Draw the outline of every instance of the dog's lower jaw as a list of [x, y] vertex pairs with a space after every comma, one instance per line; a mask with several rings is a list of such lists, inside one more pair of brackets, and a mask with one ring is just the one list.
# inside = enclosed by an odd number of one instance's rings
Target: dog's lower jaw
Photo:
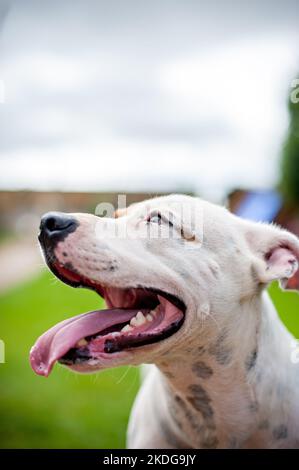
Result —
[[[290, 346], [292, 339], [281, 323], [267, 295], [263, 294], [263, 298], [257, 299], [258, 308], [252, 309], [252, 301], [243, 303], [239, 310], [222, 317], [234, 319], [231, 324], [219, 324], [219, 332], [215, 326], [208, 342], [201, 344], [190, 343], [189, 348], [180, 355], [173, 357], [169, 355], [157, 362], [158, 369], [153, 370], [147, 378], [134, 408], [130, 421], [128, 445], [132, 448], [142, 447], [242, 448], [286, 448], [299, 446], [299, 395], [294, 396], [294, 390], [299, 390], [299, 378], [297, 387], [292, 383], [294, 372], [290, 357]], [[143, 427], [145, 407], [149, 426]]]

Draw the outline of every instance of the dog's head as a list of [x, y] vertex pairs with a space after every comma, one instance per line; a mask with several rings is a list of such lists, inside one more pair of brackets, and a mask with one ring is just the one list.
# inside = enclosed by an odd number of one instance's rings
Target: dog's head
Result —
[[94, 290], [105, 299], [108, 309], [96, 311], [74, 317], [55, 326], [39, 338], [31, 352], [31, 364], [35, 371], [42, 375], [48, 375], [56, 360], [79, 372], [90, 372], [123, 364], [134, 364], [158, 362], [160, 358], [181, 351], [201, 334], [203, 322], [216, 321], [244, 302], [260, 295], [262, 288], [277, 278], [283, 285], [298, 269], [299, 245], [296, 237], [276, 227], [242, 220], [220, 207], [196, 198], [179, 195], [174, 195], [154, 199], [133, 205], [125, 211], [118, 212], [114, 218], [101, 218], [87, 214], [48, 213], [42, 219], [39, 240], [48, 266], [60, 280], [74, 287], [86, 287]]

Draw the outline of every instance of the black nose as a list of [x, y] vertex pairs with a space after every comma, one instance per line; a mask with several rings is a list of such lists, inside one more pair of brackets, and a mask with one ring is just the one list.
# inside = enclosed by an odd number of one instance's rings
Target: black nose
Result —
[[69, 234], [75, 231], [79, 224], [77, 220], [71, 215], [66, 213], [54, 212], [49, 212], [44, 215], [41, 220], [40, 227], [40, 235], [39, 237], [40, 241], [49, 241], [49, 240], [57, 242], [62, 240]]

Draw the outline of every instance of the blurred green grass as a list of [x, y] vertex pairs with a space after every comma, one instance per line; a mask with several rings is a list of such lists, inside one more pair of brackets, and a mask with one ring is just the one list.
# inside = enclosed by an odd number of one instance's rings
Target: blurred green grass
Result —
[[299, 339], [299, 293], [292, 291], [282, 291], [279, 286], [277, 282], [270, 285], [269, 292], [281, 319], [288, 329], [294, 336], [295, 338]]
[[125, 446], [125, 433], [130, 409], [139, 385], [139, 373], [137, 368], [119, 368], [92, 375], [81, 375], [75, 374], [60, 366], [56, 365], [51, 375], [47, 378], [36, 376], [31, 369], [28, 360], [29, 351], [38, 336], [54, 324], [68, 317], [87, 311], [101, 308], [101, 300], [95, 293], [81, 289], [75, 290], [54, 279], [50, 273], [44, 271], [41, 276], [14, 289], [0, 298], [0, 337], [5, 343], [5, 364], [0, 364], [0, 448], [121, 448]]
[[[0, 365], [0, 447], [5, 448], [121, 448], [125, 446], [125, 433], [130, 409], [139, 385], [139, 374], [136, 368], [120, 368], [86, 376], [75, 374], [58, 365], [47, 379], [33, 374], [28, 361], [29, 350], [38, 336], [55, 323], [71, 316], [100, 307], [101, 300], [95, 293], [84, 290], [76, 290], [61, 283], [48, 272], [43, 272], [40, 276], [16, 288], [0, 297], [0, 339], [4, 340], [6, 348], [6, 363]], [[270, 287], [270, 292], [282, 319], [295, 337], [299, 338], [299, 297], [297, 293], [282, 292], [275, 283]]]

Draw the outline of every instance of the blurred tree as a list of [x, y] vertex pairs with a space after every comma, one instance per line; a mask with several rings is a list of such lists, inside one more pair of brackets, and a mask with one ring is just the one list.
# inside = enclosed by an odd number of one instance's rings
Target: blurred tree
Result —
[[281, 189], [284, 195], [289, 202], [299, 206], [299, 77], [293, 81], [289, 101], [290, 125], [286, 141], [283, 149], [282, 170]]

